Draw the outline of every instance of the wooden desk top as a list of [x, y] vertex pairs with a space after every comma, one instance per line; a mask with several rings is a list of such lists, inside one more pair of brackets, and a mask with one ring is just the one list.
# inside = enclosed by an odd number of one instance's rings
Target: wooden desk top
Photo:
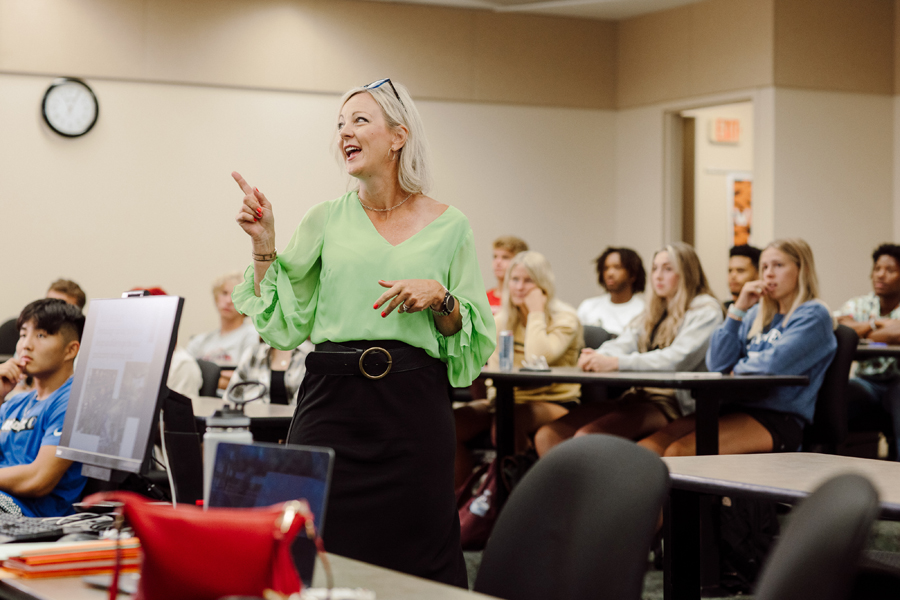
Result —
[[869, 479], [878, 491], [882, 507], [882, 515], [887, 518], [900, 519], [900, 463], [842, 456], [810, 453], [769, 453], [763, 454], [703, 456], [663, 458], [670, 472], [673, 488], [707, 493], [726, 495], [733, 493], [770, 498], [777, 501], [794, 502], [808, 495], [826, 480], [839, 474], [850, 472], [861, 474]]
[[553, 367], [550, 372], [518, 371], [504, 372], [494, 369], [484, 369], [481, 374], [496, 381], [511, 381], [518, 384], [542, 384], [558, 382], [581, 383], [606, 383], [619, 386], [646, 386], [672, 388], [695, 389], [702, 388], [707, 389], [730, 388], [736, 385], [743, 386], [758, 386], [762, 387], [788, 385], [808, 386], [808, 378], [803, 376], [773, 375], [724, 375], [720, 373], [700, 372], [615, 372], [604, 373], [585, 372], [576, 367]]
[[[250, 402], [245, 405], [245, 414], [253, 420], [268, 419], [288, 419], [292, 418], [295, 410], [293, 406], [263, 403], [259, 401]], [[224, 405], [224, 400], [216, 397], [200, 397], [192, 399], [192, 404], [195, 417], [204, 418], [211, 416], [218, 409]]]
[[[362, 587], [375, 591], [377, 600], [420, 600], [424, 598], [431, 600], [469, 600], [488, 599], [492, 597], [433, 582], [335, 555], [330, 555], [335, 587], [351, 588]], [[108, 591], [86, 587], [78, 576], [66, 578], [36, 579], [29, 580], [17, 579], [0, 581], [0, 598], [51, 600], [104, 600], [108, 598]], [[324, 572], [318, 560], [313, 581], [314, 586], [325, 586]], [[119, 596], [126, 599], [130, 596]]]

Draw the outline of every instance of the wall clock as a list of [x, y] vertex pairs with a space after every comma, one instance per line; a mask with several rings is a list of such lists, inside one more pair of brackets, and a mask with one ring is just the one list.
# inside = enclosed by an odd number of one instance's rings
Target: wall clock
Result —
[[45, 93], [42, 102], [42, 110], [43, 118], [52, 130], [65, 137], [79, 137], [90, 131], [95, 124], [99, 114], [99, 107], [97, 99], [93, 91], [84, 81], [74, 78], [60, 78], [53, 81]]

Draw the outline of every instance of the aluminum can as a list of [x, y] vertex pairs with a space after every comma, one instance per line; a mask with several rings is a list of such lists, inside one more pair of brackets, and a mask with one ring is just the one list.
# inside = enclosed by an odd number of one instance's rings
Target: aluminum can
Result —
[[500, 332], [498, 341], [499, 347], [499, 368], [501, 372], [512, 372], [514, 363], [513, 359], [514, 351], [514, 340], [512, 331], [507, 330]]

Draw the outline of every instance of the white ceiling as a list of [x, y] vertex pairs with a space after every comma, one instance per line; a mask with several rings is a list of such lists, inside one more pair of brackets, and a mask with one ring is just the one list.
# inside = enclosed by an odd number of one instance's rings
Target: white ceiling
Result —
[[463, 8], [473, 8], [504, 12], [513, 12], [572, 17], [619, 20], [658, 11], [699, 1], [700, 0], [368, 0], [373, 1], [436, 5]]

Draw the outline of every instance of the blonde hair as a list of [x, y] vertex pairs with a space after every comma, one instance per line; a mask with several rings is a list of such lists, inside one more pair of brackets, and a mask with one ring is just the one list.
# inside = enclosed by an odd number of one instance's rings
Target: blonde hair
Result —
[[512, 269], [517, 266], [522, 266], [537, 286], [543, 291], [547, 298], [544, 312], [548, 322], [552, 320], [553, 315], [563, 311], [574, 312], [574, 309], [557, 299], [555, 295], [555, 279], [549, 261], [540, 253], [533, 251], [525, 251], [517, 254], [510, 262], [507, 268], [502, 289], [501, 310], [497, 316], [498, 330], [514, 330], [518, 327], [519, 312], [516, 306], [512, 304], [509, 289]]
[[676, 292], [671, 302], [655, 293], [651, 294], [644, 311], [638, 337], [638, 348], [640, 352], [649, 351], [652, 345], [662, 348], [668, 347], [674, 340], [688, 310], [694, 299], [700, 295], [708, 295], [715, 298], [706, 278], [696, 253], [690, 245], [682, 242], [676, 242], [668, 245], [654, 254], [653, 259], [662, 252], [666, 252], [679, 277]]
[[[810, 247], [804, 240], [797, 238], [775, 240], [765, 247], [763, 251], [772, 248], [779, 250], [797, 265], [799, 271], [795, 296], [783, 322], [786, 325], [796, 309], [804, 303], [813, 300], [818, 300], [819, 292], [819, 285], [812, 251]], [[749, 339], [760, 333], [771, 323], [779, 308], [778, 302], [766, 296], [761, 296], [759, 303], [759, 309], [748, 334]], [[759, 269], [762, 276], [762, 262]]]
[[[408, 132], [405, 144], [397, 151], [398, 161], [398, 179], [401, 189], [408, 193], [427, 193], [433, 184], [431, 170], [430, 152], [421, 118], [406, 87], [401, 84], [391, 81], [374, 88], [356, 87], [344, 93], [339, 106], [343, 107], [350, 98], [361, 93], [367, 93], [378, 103], [389, 128], [393, 131], [402, 125]], [[336, 140], [335, 151], [339, 164], [343, 164], [343, 156], [339, 135]]]
[[213, 283], [212, 289], [214, 298], [228, 283], [233, 283], [236, 285], [244, 279], [243, 273], [239, 271], [235, 271], [219, 277]]
[[513, 255], [530, 250], [526, 242], [520, 238], [510, 235], [498, 237], [493, 243], [493, 249], [501, 249], [509, 252]]

